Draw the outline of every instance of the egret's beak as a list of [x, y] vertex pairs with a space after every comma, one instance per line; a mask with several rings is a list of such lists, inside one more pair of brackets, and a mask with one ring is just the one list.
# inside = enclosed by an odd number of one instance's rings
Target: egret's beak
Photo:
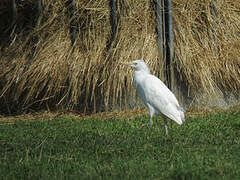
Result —
[[125, 65], [130, 66], [134, 64], [130, 62], [129, 62], [120, 62], [120, 65]]

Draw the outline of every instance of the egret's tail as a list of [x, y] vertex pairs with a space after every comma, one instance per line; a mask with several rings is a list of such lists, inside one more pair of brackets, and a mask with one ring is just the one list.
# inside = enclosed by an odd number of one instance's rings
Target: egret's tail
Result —
[[[184, 115], [185, 114], [176, 112], [176, 114], [170, 114], [166, 115], [167, 117], [173, 120], [180, 125], [183, 123], [184, 119]], [[182, 117], [183, 115], [183, 119]]]
[[185, 118], [184, 117], [184, 110], [182, 109], [179, 108], [181, 107], [172, 106], [172, 104], [167, 105], [162, 111], [161, 111], [164, 115], [173, 120], [180, 125], [184, 122]]

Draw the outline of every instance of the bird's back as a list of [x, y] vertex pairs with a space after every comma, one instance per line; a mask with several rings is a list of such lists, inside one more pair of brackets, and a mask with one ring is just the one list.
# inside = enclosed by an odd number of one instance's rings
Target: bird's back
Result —
[[177, 100], [175, 96], [167, 87], [162, 81], [155, 76], [150, 74], [146, 74], [142, 75], [142, 74], [138, 76], [137, 78], [135, 74], [135, 85], [145, 104], [149, 104], [153, 107], [156, 112], [164, 114], [164, 115], [173, 120], [179, 124], [181, 124], [184, 120], [184, 113], [181, 109]]

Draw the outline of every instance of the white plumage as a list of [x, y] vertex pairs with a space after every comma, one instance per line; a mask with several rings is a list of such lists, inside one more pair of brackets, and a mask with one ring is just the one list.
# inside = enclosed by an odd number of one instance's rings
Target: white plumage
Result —
[[175, 96], [167, 87], [162, 81], [155, 76], [151, 74], [149, 69], [143, 60], [135, 60], [130, 63], [127, 63], [135, 70], [134, 75], [134, 83], [136, 88], [144, 103], [148, 108], [150, 116], [150, 126], [152, 126], [152, 118], [154, 114], [163, 114], [164, 124], [166, 132], [166, 134], [168, 134], [168, 130], [167, 126], [166, 117], [167, 117], [171, 119], [180, 125], [183, 123], [184, 119], [184, 113], [177, 100]]

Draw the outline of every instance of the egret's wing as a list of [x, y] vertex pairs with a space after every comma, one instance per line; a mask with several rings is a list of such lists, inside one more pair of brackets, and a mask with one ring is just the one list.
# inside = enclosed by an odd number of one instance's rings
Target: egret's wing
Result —
[[149, 74], [145, 76], [144, 80], [139, 83], [138, 86], [141, 86], [141, 92], [142, 90], [145, 97], [144, 97], [146, 102], [148, 103], [158, 111], [165, 115], [179, 124], [183, 124], [182, 123], [184, 119], [184, 115], [180, 109], [179, 104], [175, 96], [166, 86], [161, 80], [154, 76]]
[[134, 80], [134, 83], [138, 93], [140, 96], [144, 104], [147, 105], [146, 100], [145, 92], [142, 86], [141, 87], [141, 82], [140, 84], [138, 83]]

